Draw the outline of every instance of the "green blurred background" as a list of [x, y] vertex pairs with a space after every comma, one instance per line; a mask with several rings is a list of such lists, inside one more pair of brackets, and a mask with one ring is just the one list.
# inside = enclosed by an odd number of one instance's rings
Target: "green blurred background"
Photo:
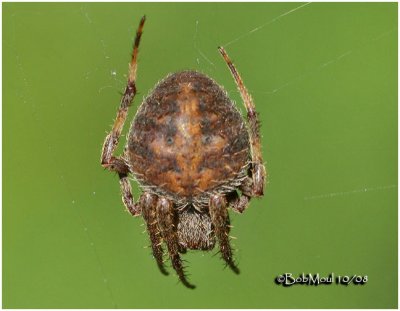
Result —
[[[269, 3], [243, 4], [203, 3], [170, 4], [150, 3], [98, 4], [4, 3], [3, 12], [3, 308], [374, 308], [397, 308], [397, 3]], [[173, 274], [167, 278], [160, 274], [151, 255], [141, 218], [134, 219], [125, 212], [120, 198], [118, 177], [100, 168], [99, 159], [103, 140], [113, 121], [125, 83], [132, 42], [139, 19], [144, 14], [148, 16], [139, 56], [138, 95], [130, 112], [130, 120], [143, 97], [167, 73], [190, 68], [204, 72], [222, 84], [242, 109], [241, 101], [231, 76], [216, 47], [224, 44], [253, 96], [261, 118], [263, 151], [269, 173], [267, 190], [264, 199], [254, 200], [243, 215], [232, 215], [237, 260], [242, 272], [238, 277], [224, 267], [215, 250], [210, 253], [193, 252], [185, 256], [191, 281], [198, 286], [194, 291], [184, 288]], [[274, 278], [284, 272], [353, 275], [368, 275], [369, 281], [365, 286], [296, 286], [285, 288], [274, 283]]]

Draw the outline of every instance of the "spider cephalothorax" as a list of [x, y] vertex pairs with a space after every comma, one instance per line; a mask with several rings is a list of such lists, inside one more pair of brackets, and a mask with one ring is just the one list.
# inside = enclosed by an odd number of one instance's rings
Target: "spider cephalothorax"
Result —
[[[142, 215], [146, 223], [151, 242], [153, 254], [162, 273], [167, 274], [163, 262], [163, 246], [165, 245], [173, 266], [182, 282], [189, 287], [194, 287], [187, 281], [179, 253], [185, 253], [187, 249], [198, 250], [212, 250], [218, 241], [222, 257], [234, 272], [239, 271], [234, 262], [229, 241], [229, 217], [227, 207], [241, 213], [246, 208], [251, 197], [263, 196], [265, 173], [260, 148], [259, 123], [253, 102], [242, 82], [241, 78], [223, 48], [219, 48], [235, 79], [247, 110], [248, 125], [244, 121], [241, 115], [226, 93], [218, 84], [208, 77], [195, 71], [185, 71], [172, 74], [162, 80], [142, 103], [132, 123], [123, 155], [119, 157], [112, 156], [119, 140], [128, 109], [136, 93], [137, 52], [145, 19], [143, 16], [138, 29], [131, 60], [128, 81], [112, 131], [105, 139], [101, 160], [103, 166], [119, 174], [124, 204], [129, 212], [135, 216]], [[134, 202], [128, 178], [130, 173], [144, 190], [138, 202]]]

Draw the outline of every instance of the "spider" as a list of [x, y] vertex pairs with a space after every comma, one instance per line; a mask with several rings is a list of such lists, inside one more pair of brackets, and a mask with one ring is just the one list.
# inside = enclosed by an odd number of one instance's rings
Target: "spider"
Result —
[[[229, 238], [230, 224], [228, 208], [242, 214], [252, 197], [263, 196], [266, 174], [261, 152], [259, 122], [254, 103], [234, 65], [222, 47], [217, 48], [229, 68], [237, 85], [247, 112], [247, 125], [236, 107], [222, 87], [209, 77], [196, 71], [183, 71], [171, 74], [158, 83], [153, 90], [142, 102], [131, 125], [124, 151], [120, 157], [114, 155], [128, 111], [136, 94], [136, 80], [138, 49], [145, 21], [143, 15], [136, 33], [130, 65], [127, 84], [111, 131], [105, 138], [101, 156], [101, 166], [118, 174], [123, 203], [132, 216], [143, 216], [151, 242], [152, 252], [162, 274], [168, 274], [164, 266], [163, 254], [166, 247], [173, 268], [184, 285], [190, 288], [195, 288], [187, 279], [180, 255], [189, 250], [211, 251], [218, 241], [221, 257], [235, 273], [240, 273], [234, 261]], [[143, 191], [138, 201], [134, 201], [128, 176], [133, 176]]]

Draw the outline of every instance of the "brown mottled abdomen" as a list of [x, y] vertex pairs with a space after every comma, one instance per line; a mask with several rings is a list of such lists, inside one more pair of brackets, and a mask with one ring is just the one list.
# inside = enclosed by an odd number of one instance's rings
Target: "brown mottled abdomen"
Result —
[[172, 74], [158, 84], [154, 90], [143, 102], [133, 122], [128, 141], [127, 156], [134, 172], [146, 185], [154, 185], [173, 195], [190, 199], [204, 192], [215, 188], [235, 178], [249, 159], [249, 138], [241, 115], [222, 89], [212, 80], [206, 76], [197, 72], [187, 71]]

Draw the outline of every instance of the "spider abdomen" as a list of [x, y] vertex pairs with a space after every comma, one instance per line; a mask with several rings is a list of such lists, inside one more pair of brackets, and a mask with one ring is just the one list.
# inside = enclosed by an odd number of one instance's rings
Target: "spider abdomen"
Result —
[[239, 112], [227, 96], [225, 91], [211, 79], [200, 73], [193, 71], [184, 71], [170, 75], [159, 83], [152, 92], [143, 102], [131, 126], [126, 155], [134, 174], [145, 184], [157, 187], [175, 196], [190, 199], [225, 184], [229, 181], [235, 179], [249, 161], [249, 136], [245, 125]]

